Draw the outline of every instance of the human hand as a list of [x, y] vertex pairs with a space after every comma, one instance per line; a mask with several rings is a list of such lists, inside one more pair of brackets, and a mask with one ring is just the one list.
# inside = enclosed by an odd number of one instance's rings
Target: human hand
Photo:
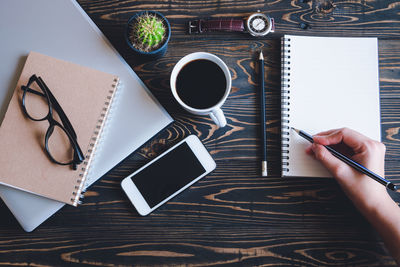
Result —
[[374, 172], [384, 177], [384, 166], [385, 146], [381, 143], [373, 140], [353, 130], [346, 128], [342, 128], [319, 133], [313, 137], [314, 143], [308, 148], [306, 152], [312, 155], [326, 167], [333, 175], [339, 183], [344, 191], [360, 211], [368, 220], [380, 234], [390, 252], [400, 267], [400, 210], [398, 205], [391, 198], [387, 192], [385, 187], [371, 178], [354, 169], [331, 154], [323, 145], [328, 145]]
[[339, 152], [347, 156], [358, 163], [383, 177], [384, 177], [384, 165], [385, 147], [382, 143], [373, 140], [353, 130], [346, 128], [340, 128], [319, 133], [313, 137], [314, 143], [308, 148], [306, 152], [312, 155], [326, 167], [336, 179], [344, 191], [362, 213], [366, 213], [374, 209], [383, 202], [390, 199], [385, 187], [374, 180], [351, 167], [331, 154], [323, 145], [329, 145]]

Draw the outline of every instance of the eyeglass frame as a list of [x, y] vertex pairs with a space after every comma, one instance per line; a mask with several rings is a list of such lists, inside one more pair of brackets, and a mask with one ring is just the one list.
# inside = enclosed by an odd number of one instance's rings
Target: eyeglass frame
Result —
[[[26, 86], [22, 85], [20, 90], [23, 90], [22, 103], [22, 109], [25, 115], [30, 119], [34, 121], [42, 121], [47, 120], [49, 123], [49, 127], [46, 132], [45, 139], [45, 150], [47, 155], [52, 162], [61, 165], [71, 165], [73, 170], [76, 170], [78, 165], [82, 163], [84, 159], [84, 156], [80, 147], [77, 141], [77, 136], [75, 131], [71, 123], [65, 113], [56, 99], [40, 76], [39, 77], [34, 74], [30, 77]], [[49, 148], [48, 141], [52, 134], [55, 126], [59, 127], [65, 132], [68, 137], [72, 147], [74, 151], [74, 155], [72, 160], [68, 162], [60, 162], [55, 159], [51, 154]], [[29, 92], [46, 98], [49, 110], [49, 111], [45, 117], [38, 119], [32, 117], [28, 112], [25, 105], [25, 98], [27, 92]], [[43, 93], [30, 88], [30, 87], [33, 82], [36, 82], [39, 87], [43, 92]], [[53, 114], [53, 108], [57, 112], [62, 124], [55, 120]]]

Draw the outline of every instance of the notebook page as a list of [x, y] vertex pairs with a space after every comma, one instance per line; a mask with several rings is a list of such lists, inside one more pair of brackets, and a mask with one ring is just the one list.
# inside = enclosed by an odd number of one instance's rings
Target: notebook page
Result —
[[[317, 37], [284, 36], [290, 39], [290, 65], [290, 90], [289, 121], [288, 126], [303, 130], [312, 135], [322, 131], [336, 128], [347, 127], [354, 129], [375, 140], [381, 140], [380, 129], [380, 109], [378, 63], [378, 47], [376, 38], [351, 38]], [[331, 176], [321, 164], [305, 153], [305, 149], [311, 144], [293, 131], [290, 131], [289, 136], [288, 171], [283, 172], [283, 176], [300, 176], [327, 177]]]

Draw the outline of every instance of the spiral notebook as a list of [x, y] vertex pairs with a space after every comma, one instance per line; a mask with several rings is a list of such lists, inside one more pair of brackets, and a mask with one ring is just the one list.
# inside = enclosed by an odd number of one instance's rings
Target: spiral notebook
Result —
[[[78, 205], [86, 177], [91, 166], [92, 156], [95, 151], [112, 102], [118, 86], [119, 78], [113, 75], [37, 53], [32, 51], [28, 56], [15, 90], [0, 128], [0, 141], [1, 145], [0, 162], [0, 183], [6, 185], [75, 206]], [[26, 84], [33, 73], [42, 78], [64, 111], [72, 125], [77, 135], [77, 140], [86, 159], [74, 170], [69, 166], [54, 164], [45, 153], [44, 140], [49, 124], [48, 120], [40, 121], [33, 121], [27, 118], [21, 107], [22, 93], [21, 86]], [[30, 107], [31, 111], [39, 108], [39, 104]], [[56, 143], [55, 148], [61, 147], [62, 143]]]
[[309, 37], [286, 35], [282, 39], [282, 53], [281, 116], [282, 176], [330, 177], [331, 176], [321, 164], [305, 153], [305, 149], [311, 144], [295, 133], [291, 127], [303, 130], [312, 135], [326, 130], [344, 127], [349, 127], [375, 140], [381, 141], [380, 122], [379, 70], [378, 61], [378, 42], [376, 38]]

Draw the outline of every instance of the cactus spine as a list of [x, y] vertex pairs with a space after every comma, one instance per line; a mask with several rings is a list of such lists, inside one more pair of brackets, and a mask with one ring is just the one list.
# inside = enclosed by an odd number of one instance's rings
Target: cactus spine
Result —
[[129, 38], [132, 43], [137, 49], [142, 51], [147, 52], [157, 49], [161, 45], [165, 38], [166, 28], [161, 18], [158, 17], [154, 14], [145, 13], [142, 15], [138, 16], [132, 26]]

